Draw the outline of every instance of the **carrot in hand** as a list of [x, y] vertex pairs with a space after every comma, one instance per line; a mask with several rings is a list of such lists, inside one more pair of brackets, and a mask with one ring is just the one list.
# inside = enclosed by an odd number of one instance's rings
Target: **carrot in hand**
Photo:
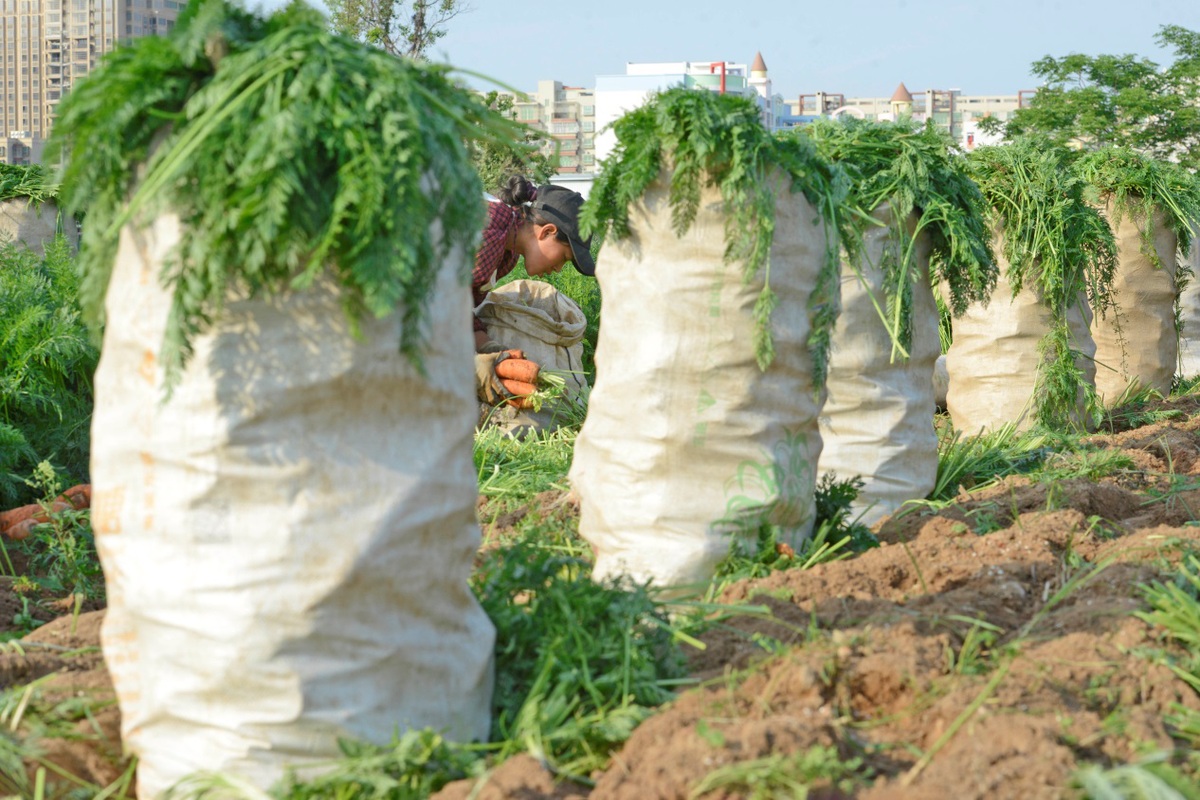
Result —
[[538, 379], [539, 365], [533, 361], [509, 358], [498, 362], [495, 366], [495, 373], [502, 381], [509, 380], [536, 385]]
[[532, 408], [532, 403], [527, 399], [537, 391], [537, 387], [533, 384], [525, 382], [507, 379], [502, 379], [501, 384], [514, 396], [507, 401], [509, 405], [519, 409]]

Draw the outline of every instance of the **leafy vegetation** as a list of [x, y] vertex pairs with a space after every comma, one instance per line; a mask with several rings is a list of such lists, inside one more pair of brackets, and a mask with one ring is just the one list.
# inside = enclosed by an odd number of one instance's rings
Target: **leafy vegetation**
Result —
[[402, 315], [402, 351], [419, 363], [426, 306], [437, 272], [429, 268], [454, 248], [472, 249], [483, 214], [480, 181], [469, 161], [468, 143], [490, 138], [512, 140], [516, 124], [489, 111], [480, 99], [452, 82], [448, 67], [415, 64], [326, 31], [322, 15], [298, 2], [264, 19], [219, 0], [196, 0], [167, 37], [144, 37], [116, 51], [74, 87], [60, 106], [48, 158], [66, 157], [62, 190], [69, 212], [88, 212], [80, 257], [82, 306], [90, 324], [103, 323], [103, 301], [121, 228], [169, 210], [180, 214], [184, 238], [160, 277], [172, 293], [172, 310], [162, 352], [170, 384], [190, 353], [193, 337], [210, 326], [231, 290], [268, 293], [309, 288], [320, 276], [330, 275], [343, 287], [347, 317]]
[[33, 477], [28, 482], [39, 492], [39, 501], [47, 512], [49, 522], [34, 526], [29, 537], [17, 543], [14, 549], [25, 555], [34, 585], [57, 597], [78, 598], [79, 604], [86, 600], [103, 600], [105, 594], [104, 577], [99, 564], [88, 510], [52, 510], [52, 503], [66, 487], [49, 462], [42, 462], [35, 470]]
[[827, 244], [824, 262], [810, 296], [811, 332], [808, 345], [814, 356], [814, 386], [824, 385], [830, 337], [838, 309], [839, 241], [853, 248], [853, 237], [841, 237], [850, 228], [845, 203], [850, 186], [846, 174], [818, 155], [812, 143], [802, 138], [773, 139], [762, 124], [756, 103], [745, 97], [679, 88], [664, 91], [613, 123], [618, 145], [603, 165], [581, 214], [580, 226], [584, 236], [597, 232], [620, 239], [630, 236], [630, 210], [650, 186], [668, 171], [672, 229], [678, 237], [687, 233], [697, 216], [703, 186], [718, 188], [727, 215], [725, 261], [742, 265], [744, 283], [762, 279], [762, 287], [753, 312], [757, 324], [754, 347], [759, 366], [765, 370], [775, 355], [767, 321], [778, 300], [770, 285], [770, 251], [774, 233], [775, 188], [780, 177], [792, 192], [802, 192], [818, 212], [825, 228]]
[[671, 684], [684, 676], [683, 664], [666, 613], [644, 587], [598, 584], [589, 579], [590, 562], [535, 539], [517, 539], [492, 552], [473, 579], [478, 596], [498, 630], [493, 740], [500, 743], [500, 757], [526, 751], [578, 780], [587, 781], [592, 770], [603, 768], [612, 752], [654, 708], [674, 696]]
[[[882, 272], [886, 307], [881, 315], [896, 346], [905, 356], [912, 340], [912, 287], [922, 278], [914, 260], [915, 240], [924, 234], [930, 241], [930, 280], [944, 280], [949, 288], [953, 312], [962, 313], [970, 302], [980, 302], [989, 297], [995, 282], [995, 260], [990, 248], [991, 232], [985, 220], [987, 209], [982, 193], [969, 176], [966, 163], [949, 137], [931, 126], [919, 127], [913, 122], [871, 122], [845, 118], [837, 120], [818, 120], [800, 130], [814, 141], [819, 152], [844, 168], [853, 179], [850, 202], [857, 211], [859, 226], [871, 225], [870, 215], [886, 202], [892, 210], [890, 234], [896, 246], [885, 251]], [[910, 216], [915, 217], [916, 225], [910, 230]]]
[[1114, 226], [1127, 217], [1140, 228], [1142, 243], [1142, 251], [1158, 269], [1164, 266], [1153, 242], [1156, 217], [1161, 214], [1166, 225], [1178, 238], [1180, 252], [1186, 257], [1190, 251], [1193, 227], [1200, 219], [1200, 180], [1178, 165], [1141, 154], [1129, 148], [1112, 146], [1087, 152], [1078, 157], [1077, 169], [1096, 195], [1097, 202], [1111, 201]]
[[1042, 141], [1026, 138], [1005, 145], [979, 147], [969, 155], [972, 173], [990, 206], [989, 222], [1003, 235], [1003, 255], [1008, 265], [1005, 274], [1014, 296], [1026, 287], [1036, 293], [1051, 315], [1050, 329], [1038, 345], [1042, 360], [1034, 395], [1035, 419], [1047, 428], [1062, 429], [1073, 426], [1081, 392], [1090, 408], [1095, 408], [1094, 389], [1087, 384], [1071, 344], [1068, 316], [1070, 309], [1090, 301], [1094, 313], [1104, 314], [1112, 305], [1111, 286], [1116, 265], [1116, 251], [1112, 232], [1101, 214], [1085, 201], [1085, 182], [1069, 168], [1069, 154]]
[[41, 460], [48, 460], [68, 480], [79, 483], [87, 479], [92, 401], [92, 377], [99, 355], [89, 338], [77, 303], [78, 281], [70, 248], [62, 236], [47, 246], [43, 258], [18, 243], [0, 243], [0, 504], [5, 508], [33, 501], [35, 490], [24, 482]]
[[1044, 83], [1026, 107], [1020, 108], [1004, 128], [1008, 136], [1041, 135], [1062, 146], [1080, 144], [1089, 149], [1117, 146], [1136, 150], [1161, 160], [1174, 160], [1190, 170], [1200, 167], [1200, 142], [1195, 133], [1200, 126], [1200, 83], [1195, 79], [1200, 72], [1200, 34], [1177, 25], [1163, 25], [1155, 38], [1158, 45], [1173, 49], [1175, 60], [1167, 66], [1131, 54], [1090, 56], [1076, 53], [1061, 57], [1048, 56], [1032, 64], [1032, 73]]
[[0, 164], [0, 200], [17, 199], [24, 198], [36, 205], [57, 199], [58, 187], [47, 173], [46, 169], [38, 164], [24, 166], [18, 165]]

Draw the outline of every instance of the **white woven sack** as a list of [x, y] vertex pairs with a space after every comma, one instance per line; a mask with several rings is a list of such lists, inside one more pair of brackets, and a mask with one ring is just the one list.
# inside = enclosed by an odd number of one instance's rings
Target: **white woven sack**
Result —
[[1178, 333], [1175, 327], [1175, 261], [1178, 242], [1176, 234], [1168, 227], [1162, 213], [1154, 215], [1152, 235], [1153, 245], [1163, 266], [1158, 268], [1144, 251], [1139, 225], [1127, 215], [1114, 225], [1111, 200], [1105, 210], [1117, 242], [1118, 264], [1112, 288], [1116, 308], [1092, 319], [1092, 333], [1096, 346], [1096, 386], [1098, 395], [1107, 406], [1115, 403], [1130, 386], [1150, 387], [1165, 396], [1170, 392], [1178, 363]]
[[[835, 472], [839, 479], [861, 477], [865, 482], [851, 511], [868, 526], [895, 512], [905, 501], [924, 498], [935, 486], [938, 460], [936, 434], [933, 427], [934, 401], [934, 365], [940, 353], [938, 313], [929, 279], [929, 239], [924, 233], [917, 237], [912, 253], [919, 270], [913, 284], [912, 311], [912, 338], [907, 359], [893, 355], [892, 341], [877, 309], [886, 309], [881, 264], [887, 252], [901, 246], [893, 233], [891, 208], [883, 205], [873, 215], [885, 227], [873, 227], [865, 234], [858, 273], [843, 259], [841, 294], [842, 309], [835, 329], [827, 385], [828, 396], [820, 420], [822, 444], [819, 473]], [[909, 221], [910, 236], [915, 228], [915, 217]]]
[[1182, 323], [1183, 327], [1179, 344], [1179, 364], [1178, 373], [1181, 377], [1188, 378], [1200, 375], [1200, 227], [1192, 227], [1192, 241], [1188, 258], [1191, 273], [1186, 287], [1182, 290], [1179, 301]]
[[677, 589], [706, 582], [738, 533], [753, 534], [763, 522], [779, 525], [782, 540], [797, 547], [810, 535], [814, 517], [813, 496], [821, 444], [816, 420], [824, 397], [813, 390], [808, 298], [825, 256], [826, 238], [816, 210], [802, 196], [780, 187], [776, 196], [776, 229], [770, 255], [770, 285], [780, 298], [770, 325], [777, 356], [765, 373], [755, 361], [753, 306], [762, 286], [761, 277], [744, 286], [741, 263], [724, 264], [726, 215], [718, 190], [706, 188], [695, 223], [682, 238], [672, 232], [667, 175], [663, 175], [631, 210], [631, 238], [606, 243], [597, 270], [605, 306], [596, 353], [597, 373], [585, 422], [577, 440], [570, 478], [581, 499], [580, 532], [596, 551], [595, 578], [600, 581], [625, 573], [635, 580]]
[[61, 222], [62, 231], [72, 246], [78, 246], [78, 229], [73, 219], [60, 219], [60, 213], [56, 204], [49, 201], [36, 205], [25, 199], [15, 198], [0, 201], [0, 240], [10, 240], [23, 245], [38, 255], [43, 255], [45, 244], [53, 240], [59, 232]]
[[164, 257], [180, 238], [178, 218], [162, 215], [145, 231], [124, 230], [106, 301], [107, 324], [96, 382], [92, 436], [93, 522], [109, 593], [102, 647], [117, 691], [126, 746], [139, 757], [138, 797], [153, 800], [184, 776], [202, 769], [233, 773], [265, 789], [290, 769], [337, 758], [339, 736], [387, 743], [398, 730], [431, 726], [460, 741], [488, 735], [493, 629], [466, 583], [479, 539], [471, 437], [474, 415], [469, 300], [454, 276], [467, 269], [461, 251], [443, 261], [431, 307], [423, 376], [399, 352], [399, 316], [363, 321], [361, 341], [349, 335], [336, 289], [329, 283], [271, 300], [231, 297], [213, 330], [195, 339], [195, 352], [173, 395], [165, 402], [159, 353], [171, 298], [157, 282]]
[[[1010, 266], [1003, 255], [1003, 238], [998, 236], [993, 240], [999, 275], [988, 305], [975, 303], [953, 321], [953, 343], [945, 355], [948, 377], [947, 408], [955, 428], [969, 436], [1013, 423], [1018, 430], [1028, 429], [1035, 421], [1034, 395], [1042, 362], [1037, 345], [1050, 329], [1052, 318], [1038, 292], [1026, 285], [1014, 298], [1006, 276]], [[1084, 298], [1069, 308], [1067, 316], [1070, 346], [1078, 353], [1075, 364], [1082, 371], [1084, 387], [1094, 382], [1094, 346], [1089, 330], [1090, 312]], [[1077, 416], [1083, 422], [1085, 396], [1081, 387]]]
[[576, 396], [587, 386], [582, 364], [583, 348], [582, 341], [588, 323], [577, 303], [547, 282], [529, 280], [515, 280], [490, 291], [476, 310], [476, 315], [487, 327], [490, 338], [510, 348], [523, 349], [527, 358], [538, 363], [542, 368], [566, 373], [566, 396]]

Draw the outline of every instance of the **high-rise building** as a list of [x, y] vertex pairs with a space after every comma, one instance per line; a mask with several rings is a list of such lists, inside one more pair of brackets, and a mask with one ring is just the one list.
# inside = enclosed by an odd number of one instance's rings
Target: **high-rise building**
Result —
[[170, 31], [185, 0], [0, 0], [0, 79], [5, 97], [0, 109], [0, 161], [16, 165], [40, 162], [43, 144], [52, 127], [59, 101], [75, 82], [98, 65], [99, 59], [119, 42]]
[[545, 134], [546, 138], [541, 147], [542, 153], [556, 160], [557, 171], [561, 174], [592, 172], [594, 163], [595, 103], [592, 89], [568, 86], [554, 80], [540, 80], [536, 92], [514, 99], [512, 113], [516, 120]]

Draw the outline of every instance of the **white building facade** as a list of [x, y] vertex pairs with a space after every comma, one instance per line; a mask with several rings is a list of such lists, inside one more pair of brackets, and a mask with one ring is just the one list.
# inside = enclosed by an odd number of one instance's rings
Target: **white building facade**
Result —
[[616, 147], [616, 135], [608, 126], [626, 113], [643, 105], [653, 93], [680, 86], [755, 97], [761, 109], [764, 125], [773, 130], [788, 110], [783, 98], [773, 93], [771, 81], [761, 54], [757, 54], [752, 65], [726, 61], [685, 61], [681, 62], [627, 63], [624, 75], [598, 75], [596, 79], [595, 100], [596, 117], [595, 159], [598, 164]]

